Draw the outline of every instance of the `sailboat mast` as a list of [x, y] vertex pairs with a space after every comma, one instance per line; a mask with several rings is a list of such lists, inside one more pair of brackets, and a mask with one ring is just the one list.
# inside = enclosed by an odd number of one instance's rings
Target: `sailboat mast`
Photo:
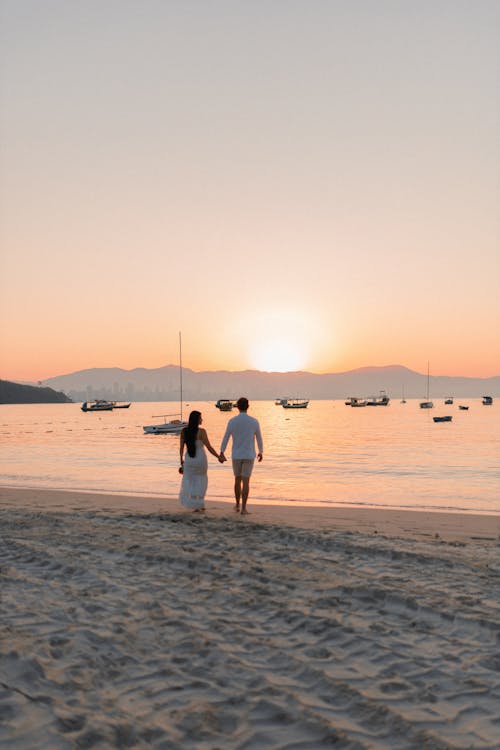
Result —
[[179, 332], [179, 347], [180, 379], [180, 418], [182, 423], [183, 415], [183, 393], [182, 370], [182, 349], [181, 332]]

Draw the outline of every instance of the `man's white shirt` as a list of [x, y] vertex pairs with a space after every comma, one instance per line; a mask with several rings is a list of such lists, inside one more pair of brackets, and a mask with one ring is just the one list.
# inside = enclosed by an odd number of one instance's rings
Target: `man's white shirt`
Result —
[[232, 459], [255, 459], [256, 456], [255, 445], [256, 440], [259, 454], [263, 452], [263, 444], [262, 437], [258, 420], [250, 416], [243, 411], [229, 420], [221, 445], [221, 452], [225, 451], [230, 437], [232, 437]]

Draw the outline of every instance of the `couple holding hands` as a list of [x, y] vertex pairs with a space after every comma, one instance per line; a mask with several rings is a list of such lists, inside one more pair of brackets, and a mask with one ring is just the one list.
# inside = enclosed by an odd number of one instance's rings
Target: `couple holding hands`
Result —
[[256, 455], [255, 442], [258, 449], [257, 458], [260, 463], [263, 456], [263, 442], [259, 422], [247, 414], [249, 403], [247, 398], [242, 397], [237, 400], [238, 415], [229, 420], [221, 445], [221, 449], [219, 455], [211, 445], [205, 429], [201, 427], [202, 419], [201, 411], [190, 412], [188, 426], [182, 430], [180, 438], [180, 458], [183, 477], [179, 497], [183, 507], [195, 511], [205, 510], [204, 501], [208, 483], [208, 463], [205, 448], [222, 463], [227, 460], [224, 453], [230, 437], [232, 440], [232, 459], [234, 478], [235, 511], [247, 514], [246, 509], [250, 480]]

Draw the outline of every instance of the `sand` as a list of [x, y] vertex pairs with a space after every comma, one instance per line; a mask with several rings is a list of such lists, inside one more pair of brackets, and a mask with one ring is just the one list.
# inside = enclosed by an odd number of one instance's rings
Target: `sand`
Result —
[[195, 750], [312, 750], [323, 748], [500, 748], [500, 517], [450, 514], [250, 505], [251, 515], [243, 518], [233, 512], [230, 503], [208, 503], [207, 515], [182, 513], [174, 499], [103, 496], [80, 493], [0, 488], [0, 748], [50, 750], [61, 748], [145, 748]]

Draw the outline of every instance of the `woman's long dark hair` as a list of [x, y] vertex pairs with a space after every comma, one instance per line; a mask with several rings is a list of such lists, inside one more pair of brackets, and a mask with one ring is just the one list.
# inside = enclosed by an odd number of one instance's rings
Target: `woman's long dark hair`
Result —
[[196, 454], [196, 445], [195, 443], [199, 428], [201, 416], [201, 412], [197, 411], [192, 411], [189, 416], [188, 426], [184, 428], [184, 439], [187, 447], [187, 451], [190, 457], [194, 458]]

